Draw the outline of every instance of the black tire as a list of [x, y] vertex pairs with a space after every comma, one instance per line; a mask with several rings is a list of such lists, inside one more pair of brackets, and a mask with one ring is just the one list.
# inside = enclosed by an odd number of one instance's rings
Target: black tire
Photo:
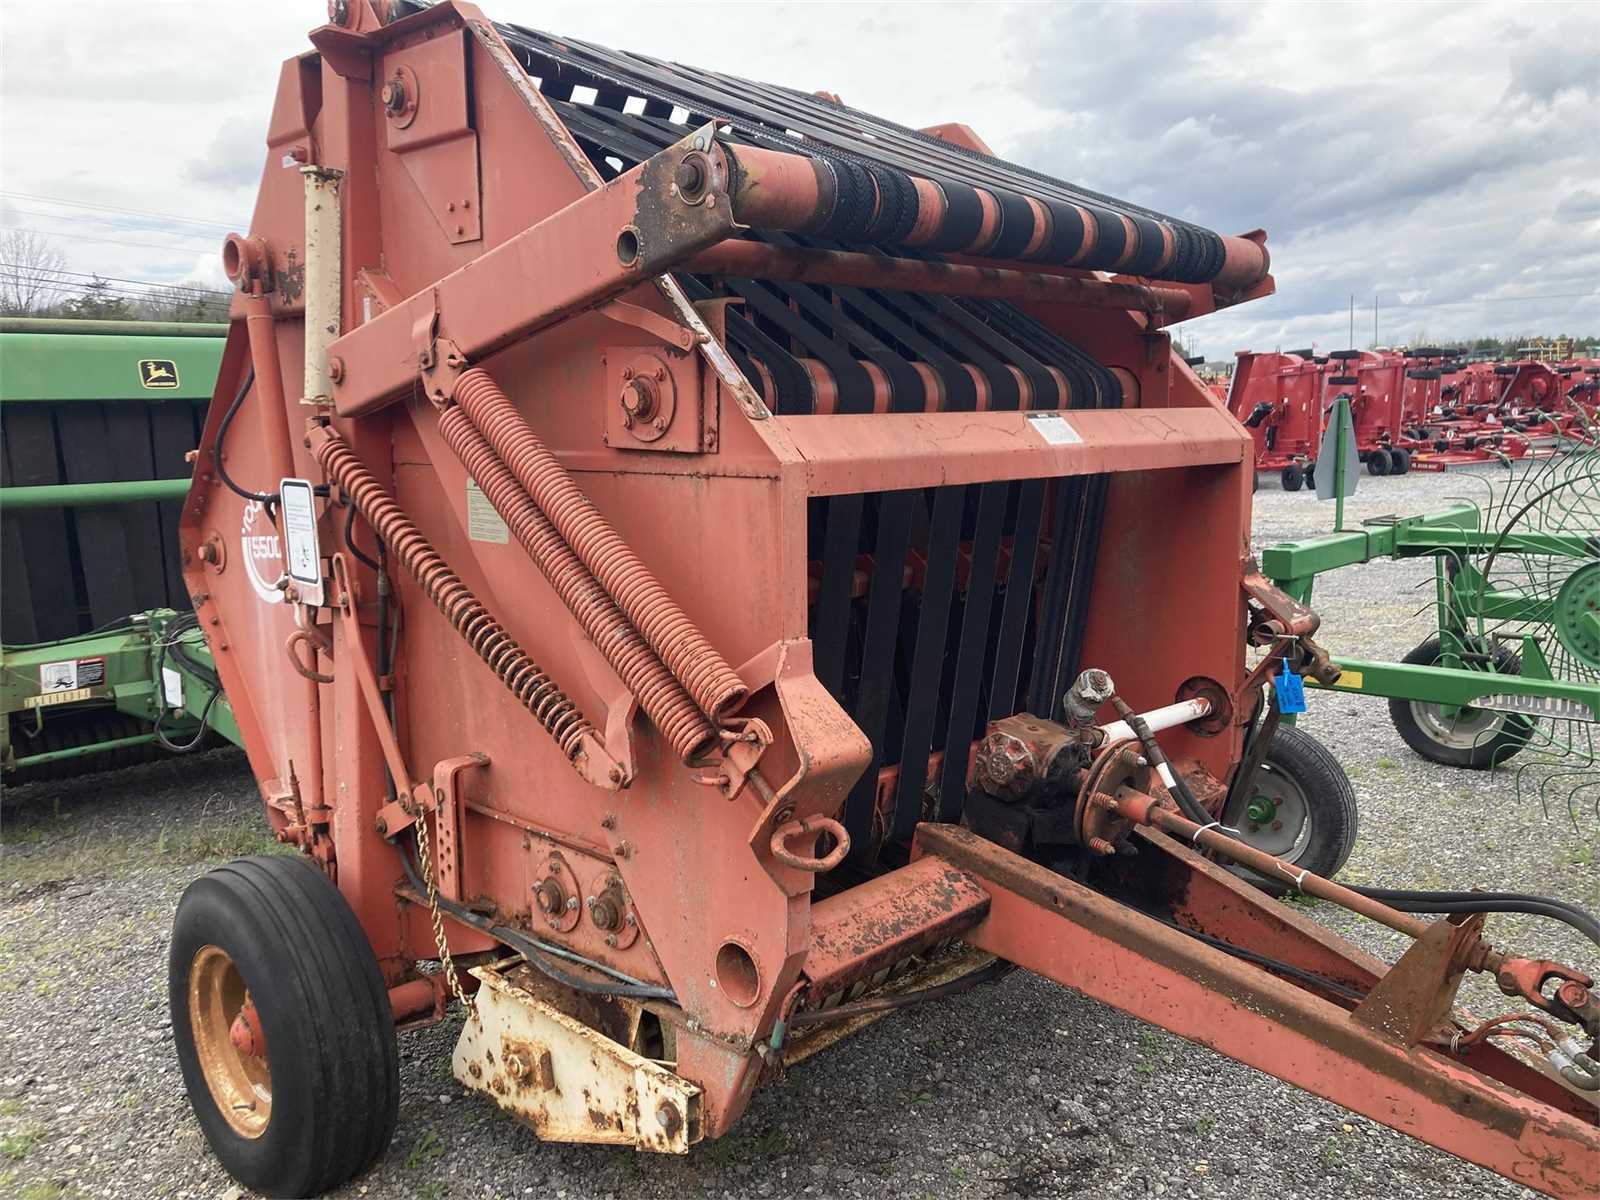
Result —
[[1415, 380], [1430, 380], [1439, 379], [1442, 373], [1439, 368], [1418, 368], [1406, 371], [1406, 377]]
[[1390, 468], [1390, 459], [1387, 451], [1381, 448], [1369, 452], [1366, 458], [1366, 463], [1369, 474], [1378, 477], [1388, 475]]
[[1333, 360], [1349, 361], [1360, 359], [1361, 352], [1353, 349], [1346, 349], [1344, 350], [1336, 350], [1328, 352], [1327, 357]]
[[[1410, 748], [1424, 758], [1442, 765], [1485, 771], [1503, 763], [1522, 750], [1536, 734], [1536, 722], [1529, 718], [1468, 707], [1463, 709], [1460, 716], [1446, 731], [1444, 719], [1435, 706], [1391, 697], [1388, 704], [1393, 725]], [[1497, 674], [1520, 674], [1520, 656], [1496, 643], [1491, 647], [1468, 647], [1483, 655]], [[1434, 634], [1401, 659], [1405, 664], [1434, 666], [1442, 655], [1440, 637]]]
[[1300, 491], [1304, 483], [1304, 470], [1299, 464], [1291, 463], [1281, 469], [1280, 478], [1282, 489], [1287, 492], [1295, 492]]
[[[1268, 750], [1251, 796], [1243, 797], [1223, 812], [1223, 824], [1239, 831], [1238, 836], [1248, 844], [1274, 854], [1293, 867], [1331, 878], [1344, 866], [1356, 842], [1359, 822], [1356, 794], [1339, 760], [1314, 737], [1295, 726], [1280, 725]], [[1249, 815], [1250, 806], [1265, 796], [1278, 796], [1272, 815], [1286, 814], [1285, 804], [1290, 797], [1297, 797], [1299, 825], [1292, 830], [1272, 829], [1271, 824], [1254, 822]], [[1274, 879], [1239, 867], [1234, 871], [1271, 895], [1284, 895], [1293, 889], [1289, 879]]]
[[1392, 475], [1404, 475], [1408, 473], [1411, 460], [1410, 451], [1404, 448], [1394, 447], [1390, 451], [1391, 462], [1390, 469]]
[[1493, 373], [1498, 376], [1511, 376], [1516, 374], [1519, 369], [1517, 366], [1506, 364], [1504, 365], [1498, 365], [1493, 368]]
[[1316, 463], [1312, 462], [1307, 464], [1304, 469], [1304, 481], [1307, 488], [1315, 489], [1315, 475]]
[[1252, 468], [1252, 495], [1259, 491], [1259, 473]]
[[[340, 1185], [370, 1165], [388, 1145], [396, 1127], [399, 1094], [397, 1045], [386, 986], [366, 937], [352, 910], [331, 882], [306, 859], [290, 857], [252, 857], [213, 870], [189, 885], [178, 906], [169, 956], [169, 1003], [176, 1046], [185, 1085], [201, 1129], [224, 1168], [241, 1183], [268, 1196], [314, 1196]], [[268, 1115], [259, 1130], [242, 1130], [222, 1110], [211, 1080], [229, 1073], [218, 1067], [208, 1076], [197, 1047], [195, 1011], [207, 1008], [203, 999], [191, 1001], [191, 982], [202, 996], [214, 994], [204, 985], [222, 950], [231, 982], [214, 993], [248, 1001], [258, 1015], [264, 1053], [238, 1060], [266, 1064]], [[215, 1023], [201, 1018], [202, 1039], [217, 1062]], [[256, 1090], [247, 1104], [229, 1104], [241, 1113], [261, 1100]], [[216, 1006], [225, 1016], [230, 1006], [225, 999]]]

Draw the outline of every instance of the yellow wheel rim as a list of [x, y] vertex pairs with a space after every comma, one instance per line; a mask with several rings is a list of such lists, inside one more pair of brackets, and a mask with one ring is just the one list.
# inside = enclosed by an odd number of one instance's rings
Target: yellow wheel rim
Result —
[[[265, 1046], [244, 981], [230, 955], [219, 947], [207, 944], [196, 953], [189, 972], [189, 1016], [197, 1058], [217, 1108], [241, 1137], [258, 1138], [265, 1130], [270, 1119], [272, 1099], [270, 1070]], [[255, 1025], [254, 1037], [241, 1038], [245, 1046], [238, 1045], [233, 1033], [236, 1021], [244, 1028]]]

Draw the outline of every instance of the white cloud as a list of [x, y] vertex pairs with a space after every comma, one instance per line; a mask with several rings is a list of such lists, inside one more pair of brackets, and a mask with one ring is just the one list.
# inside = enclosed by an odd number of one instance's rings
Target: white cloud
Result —
[[[489, 16], [798, 88], [834, 90], [851, 104], [913, 126], [962, 120], [1003, 154], [1078, 183], [1228, 232], [1268, 229], [1279, 295], [1181, 327], [1203, 352], [1223, 359], [1242, 346], [1344, 343], [1355, 293], [1358, 342], [1370, 340], [1375, 292], [1381, 340], [1600, 327], [1600, 300], [1569, 295], [1600, 288], [1600, 148], [1595, 137], [1600, 29], [1586, 4], [1360, 5], [598, 4], [541, 0], [482, 0]], [[214, 256], [222, 234], [249, 221], [280, 61], [307, 49], [306, 31], [325, 20], [322, 0], [210, 6], [82, 0], [67, 36], [49, 5], [6, 5], [0, 35], [0, 185], [7, 191], [176, 215], [181, 221], [15, 200], [0, 221], [54, 230], [74, 269], [132, 278], [220, 280]]]

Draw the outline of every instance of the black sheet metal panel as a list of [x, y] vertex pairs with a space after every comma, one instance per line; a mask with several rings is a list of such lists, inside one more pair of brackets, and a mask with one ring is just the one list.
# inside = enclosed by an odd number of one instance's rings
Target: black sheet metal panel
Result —
[[[187, 478], [192, 470], [184, 455], [199, 445], [199, 425], [205, 409], [186, 403], [151, 405], [147, 410], [152, 458], [152, 478]], [[166, 606], [182, 611], [189, 607], [181, 571], [181, 554], [177, 533], [182, 501], [164, 501], [155, 506], [160, 545], [159, 560], [162, 570], [161, 586]]]
[[[3, 531], [0, 590], [5, 600], [0, 610], [0, 640], [11, 644], [50, 640], [70, 636], [92, 627], [83, 618], [78, 590], [74, 587], [73, 552], [66, 514], [59, 510], [42, 509], [0, 514]], [[30, 486], [63, 483], [52, 411], [44, 406], [0, 406], [0, 429], [3, 433], [5, 486]]]

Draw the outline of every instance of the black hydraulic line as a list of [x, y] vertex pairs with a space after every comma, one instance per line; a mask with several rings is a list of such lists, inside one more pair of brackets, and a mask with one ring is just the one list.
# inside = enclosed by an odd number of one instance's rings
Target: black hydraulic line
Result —
[[[655, 999], [677, 1004], [677, 998], [670, 988], [645, 983], [605, 965], [582, 957], [562, 947], [552, 945], [514, 928], [498, 924], [466, 907], [441, 896], [436, 898], [440, 909], [456, 920], [490, 935], [523, 955], [530, 965], [561, 985], [583, 993], [638, 999]], [[551, 955], [566, 958], [592, 970], [619, 979], [617, 984], [599, 983], [572, 975], [546, 961]], [[399, 853], [404, 873], [413, 891], [420, 897], [428, 894], [410, 853], [391, 840]]]
[[1128, 724], [1144, 748], [1145, 756], [1174, 797], [1187, 818], [1203, 826], [1211, 826], [1219, 824], [1198, 802], [1182, 777], [1172, 770], [1169, 762], [1146, 720], [1132, 709], [1120, 696], [1114, 694], [1109, 698], [1122, 720]]
[[1578, 906], [1556, 898], [1521, 893], [1495, 892], [1409, 891], [1346, 885], [1359, 894], [1387, 904], [1403, 912], [1422, 914], [1470, 913], [1523, 913], [1542, 916], [1567, 924], [1600, 946], [1600, 920]]
[[276, 493], [261, 493], [248, 490], [236, 483], [229, 474], [225, 464], [224, 447], [228, 431], [255, 379], [254, 367], [248, 369], [240, 387], [218, 426], [216, 440], [213, 447], [213, 461], [219, 477], [226, 487], [245, 500], [259, 502], [271, 508], [277, 501]]
[[381, 566], [377, 559], [367, 554], [357, 545], [354, 535], [354, 521], [358, 510], [348, 497], [341, 497], [341, 502], [347, 511], [343, 529], [343, 538], [346, 546], [358, 561], [375, 571], [381, 571]]
[[1146, 913], [1162, 924], [1235, 957], [1267, 969], [1273, 972], [1332, 992], [1351, 1002], [1359, 1003], [1366, 998], [1364, 993], [1347, 985], [1272, 957], [1237, 946], [1224, 940], [1180, 924], [1168, 918]]

